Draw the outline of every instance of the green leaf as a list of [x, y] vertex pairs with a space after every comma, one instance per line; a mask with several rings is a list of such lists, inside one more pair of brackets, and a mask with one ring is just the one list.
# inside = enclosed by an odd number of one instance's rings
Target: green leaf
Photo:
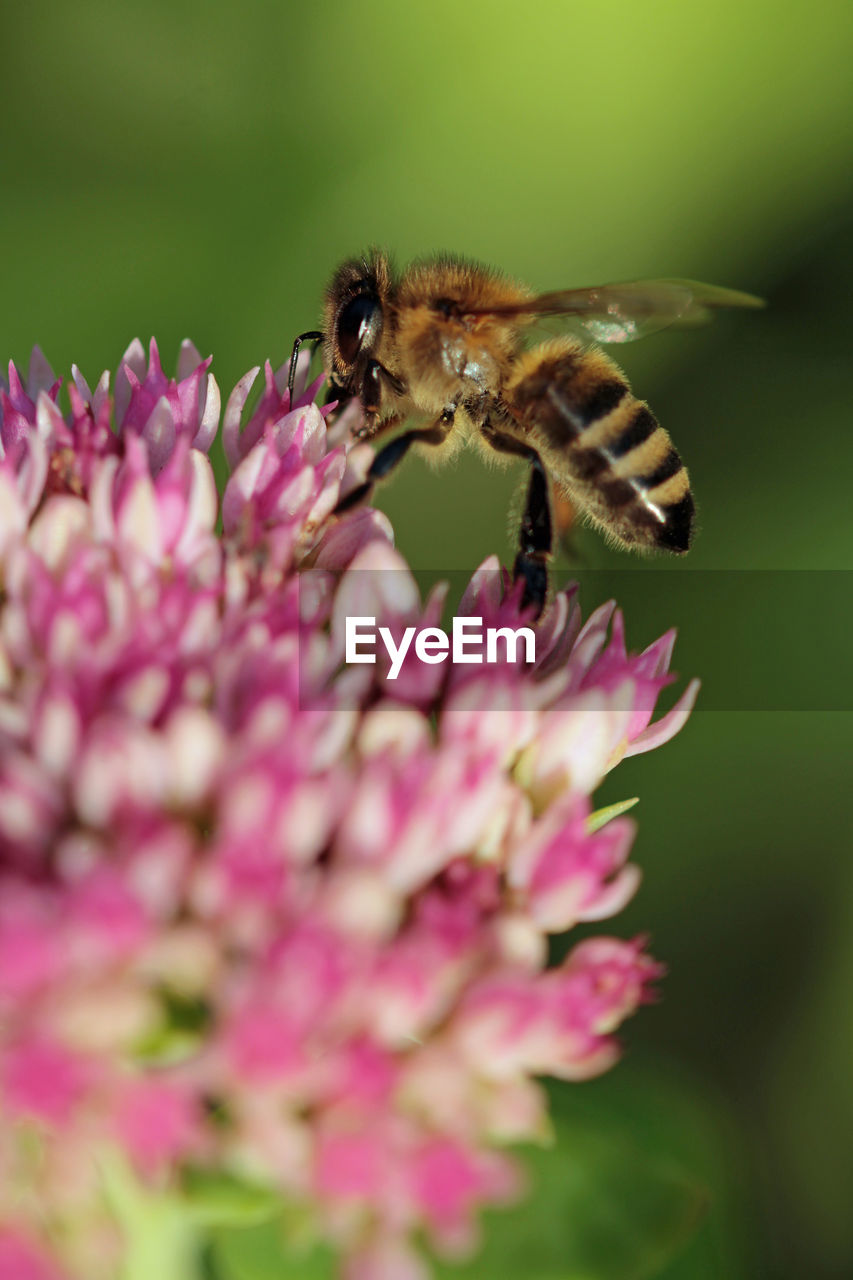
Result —
[[265, 1224], [243, 1230], [223, 1229], [213, 1233], [209, 1255], [209, 1274], [212, 1280], [337, 1280], [339, 1269], [335, 1255], [328, 1249], [307, 1239], [301, 1244], [282, 1230], [282, 1223]]
[[183, 1188], [184, 1202], [188, 1213], [195, 1222], [207, 1226], [248, 1226], [271, 1219], [281, 1213], [281, 1197], [274, 1190], [222, 1173], [215, 1173], [204, 1170], [193, 1170], [188, 1174]]
[[127, 1244], [121, 1280], [193, 1280], [200, 1276], [201, 1238], [198, 1228], [186, 1211], [186, 1207], [179, 1196], [149, 1191], [140, 1184], [125, 1157], [116, 1150], [105, 1150], [99, 1159], [105, 1192], [110, 1208], [119, 1223]]
[[634, 807], [639, 802], [639, 797], [633, 797], [601, 808], [590, 814], [587, 820], [587, 829], [589, 833], [595, 832], [612, 820]]
[[483, 1215], [484, 1245], [476, 1257], [462, 1264], [441, 1263], [435, 1274], [445, 1280], [492, 1280], [524, 1276], [525, 1280], [646, 1280], [656, 1275], [687, 1241], [700, 1222], [709, 1199], [706, 1191], [673, 1163], [653, 1151], [639, 1147], [613, 1120], [561, 1106], [554, 1117], [556, 1137], [554, 1147], [524, 1152], [530, 1179], [530, 1194], [517, 1208]]
[[[530, 1190], [523, 1202], [512, 1208], [483, 1214], [483, 1247], [474, 1258], [462, 1263], [435, 1263], [436, 1280], [633, 1280], [651, 1280], [683, 1248], [700, 1222], [708, 1201], [707, 1190], [661, 1151], [652, 1128], [642, 1123], [644, 1112], [626, 1119], [613, 1110], [612, 1101], [592, 1098], [589, 1086], [578, 1093], [573, 1085], [552, 1088], [554, 1141], [548, 1148], [526, 1148], [518, 1154], [528, 1170]], [[336, 1280], [339, 1268], [332, 1252], [316, 1244], [309, 1223], [287, 1209], [275, 1220], [244, 1229], [219, 1228], [212, 1234], [209, 1280]]]

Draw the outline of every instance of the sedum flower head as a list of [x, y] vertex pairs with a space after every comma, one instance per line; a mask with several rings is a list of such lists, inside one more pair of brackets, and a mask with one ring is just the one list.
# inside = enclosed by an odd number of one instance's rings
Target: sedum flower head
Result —
[[[538, 1075], [579, 1081], [607, 1069], [619, 1054], [618, 1025], [646, 999], [659, 969], [639, 940], [587, 936], [558, 964], [548, 963], [548, 936], [614, 915], [637, 889], [630, 818], [592, 821], [591, 792], [621, 758], [667, 741], [688, 717], [694, 686], [656, 724], [650, 720], [671, 659], [672, 633], [637, 656], [626, 652], [621, 615], [609, 604], [582, 621], [573, 589], [560, 593], [537, 626], [537, 662], [481, 667], [406, 663], [392, 684], [386, 668], [343, 663], [345, 617], [370, 614], [394, 633], [440, 619], [441, 592], [422, 602], [384, 516], [369, 508], [336, 517], [337, 500], [363, 478], [370, 454], [313, 402], [318, 383], [291, 399], [268, 364], [253, 412], [245, 412], [257, 369], [238, 382], [224, 412], [223, 441], [230, 472], [220, 503], [207, 453], [219, 425], [220, 397], [208, 363], [184, 343], [176, 381], [137, 342], [92, 391], [75, 368], [66, 412], [59, 407], [59, 385], [37, 351], [25, 381], [11, 364], [0, 407], [0, 1275], [25, 1280], [113, 1277], [120, 1265], [124, 1237], [113, 1216], [100, 1153], [118, 1148], [143, 1186], [174, 1190], [192, 1167], [221, 1171], [274, 1190], [339, 1251], [347, 1275], [361, 1279], [426, 1275], [412, 1241], [420, 1233], [451, 1254], [475, 1245], [477, 1209], [518, 1196], [523, 1184], [509, 1144], [543, 1135], [548, 1117]], [[497, 627], [529, 623], [506, 576], [492, 560], [475, 573], [459, 609]]]

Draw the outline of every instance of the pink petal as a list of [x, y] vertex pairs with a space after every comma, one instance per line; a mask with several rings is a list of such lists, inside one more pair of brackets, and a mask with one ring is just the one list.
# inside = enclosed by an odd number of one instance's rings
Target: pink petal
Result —
[[627, 746], [625, 753], [626, 757], [642, 753], [655, 748], [667, 742], [679, 732], [686, 722], [695, 704], [701, 683], [698, 679], [694, 679], [689, 684], [682, 695], [666, 715], [646, 729]]

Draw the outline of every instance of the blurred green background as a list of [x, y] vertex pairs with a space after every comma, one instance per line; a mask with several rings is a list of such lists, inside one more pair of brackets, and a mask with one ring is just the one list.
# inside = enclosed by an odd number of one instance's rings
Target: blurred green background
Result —
[[[76, 362], [91, 381], [117, 361], [131, 337], [156, 334], [168, 368], [184, 335], [210, 353], [224, 394], [251, 364], [285, 359], [294, 333], [316, 324], [322, 287], [339, 258], [377, 242], [399, 259], [443, 248], [491, 262], [542, 289], [653, 275], [703, 278], [765, 295], [766, 313], [724, 315], [710, 330], [665, 334], [616, 352], [640, 394], [649, 399], [689, 463], [701, 514], [695, 549], [676, 573], [607, 551], [598, 536], [581, 530], [573, 553], [585, 570], [585, 607], [610, 594], [608, 570], [618, 570], [635, 647], [679, 621], [686, 579], [692, 596], [676, 656], [679, 671], [704, 676], [708, 701], [673, 745], [619, 767], [601, 801], [641, 794], [636, 852], [646, 883], [618, 929], [648, 930], [670, 970], [662, 1002], [630, 1026], [628, 1058], [613, 1075], [584, 1089], [582, 1104], [709, 1186], [710, 1207], [692, 1243], [661, 1273], [670, 1280], [853, 1275], [853, 871], [850, 856], [852, 471], [850, 355], [853, 284], [853, 9], [848, 0], [716, 0], [700, 6], [669, 0], [414, 3], [204, 4], [36, 3], [4, 6], [1, 99], [3, 285], [0, 350], [22, 364], [37, 341], [60, 373]], [[428, 576], [474, 567], [491, 550], [512, 555], [507, 513], [520, 479], [467, 456], [440, 474], [415, 458], [380, 494], [404, 553]], [[747, 578], [709, 570], [764, 570], [755, 596]], [[771, 692], [756, 699], [750, 690], [769, 673]]]

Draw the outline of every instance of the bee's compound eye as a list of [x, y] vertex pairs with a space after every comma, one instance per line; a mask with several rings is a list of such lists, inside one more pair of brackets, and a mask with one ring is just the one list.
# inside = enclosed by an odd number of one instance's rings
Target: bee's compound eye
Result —
[[378, 299], [370, 294], [360, 294], [351, 299], [343, 308], [338, 316], [336, 332], [337, 345], [341, 358], [349, 365], [353, 364], [361, 348], [366, 344], [371, 345], [375, 342], [381, 328], [381, 309]]

